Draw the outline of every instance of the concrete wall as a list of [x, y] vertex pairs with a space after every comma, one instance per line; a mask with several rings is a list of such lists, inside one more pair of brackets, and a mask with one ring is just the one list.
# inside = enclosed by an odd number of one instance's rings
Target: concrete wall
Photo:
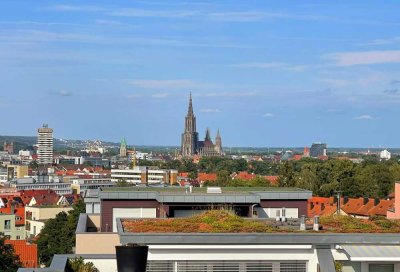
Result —
[[32, 212], [32, 221], [34, 217], [36, 221], [37, 220], [44, 220], [52, 218], [55, 218], [58, 213], [63, 212], [69, 213], [67, 212], [73, 209], [71, 208], [73, 207], [27, 207], [29, 206], [25, 207], [25, 213]]
[[115, 254], [115, 246], [120, 244], [118, 233], [97, 233], [76, 233], [76, 254]]
[[396, 182], [395, 185], [395, 195], [394, 212], [388, 211], [387, 214], [387, 218], [390, 219], [400, 219], [400, 182]]

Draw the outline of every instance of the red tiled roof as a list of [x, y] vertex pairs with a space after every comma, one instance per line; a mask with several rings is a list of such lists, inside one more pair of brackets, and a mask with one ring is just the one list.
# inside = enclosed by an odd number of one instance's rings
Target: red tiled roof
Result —
[[198, 175], [198, 179], [200, 182], [209, 181], [216, 181], [217, 179], [217, 174], [215, 173], [199, 173]]
[[292, 160], [297, 161], [301, 160], [303, 156], [304, 155], [296, 154], [292, 157]]
[[179, 173], [179, 176], [182, 177], [186, 178], [190, 175], [189, 174], [188, 172], [183, 172]]
[[[341, 210], [348, 214], [348, 215], [365, 216], [377, 215], [386, 216], [388, 209], [394, 207], [394, 200], [379, 200], [379, 203], [376, 204], [375, 199], [367, 199], [365, 202], [364, 198], [348, 198], [346, 203], [344, 205], [344, 198], [341, 198]], [[330, 215], [336, 212], [337, 207], [333, 197], [328, 198], [322, 197], [312, 197], [308, 202], [308, 214], [311, 218], [316, 215], [322, 216], [323, 215]]]
[[378, 204], [368, 211], [368, 214], [371, 215], [377, 215], [386, 216], [388, 210], [394, 207], [394, 199], [390, 199], [392, 200], [380, 200], [380, 202]]
[[33, 268], [37, 268], [38, 266], [38, 254], [37, 245], [35, 244], [30, 244], [28, 243], [24, 240], [7, 240], [6, 239], [5, 244], [11, 244], [13, 247], [16, 254], [18, 255], [23, 267]]
[[349, 198], [346, 204], [342, 205], [342, 209], [348, 214], [357, 214], [357, 212], [363, 205], [363, 198]]
[[247, 172], [248, 171], [242, 171], [240, 172], [239, 172], [233, 176], [233, 179], [237, 179], [250, 180], [255, 178], [256, 176], [255, 174]]
[[265, 176], [265, 177], [271, 184], [272, 185], [277, 185], [279, 177], [280, 176], [276, 176], [276, 175], [274, 176]]
[[[23, 207], [15, 207], [14, 210], [14, 214], [19, 217], [19, 220], [16, 220], [15, 223], [16, 226], [20, 226], [25, 225], [25, 208]], [[5, 214], [12, 214], [11, 207], [12, 206], [8, 206], [10, 207], [0, 208], [0, 213]]]

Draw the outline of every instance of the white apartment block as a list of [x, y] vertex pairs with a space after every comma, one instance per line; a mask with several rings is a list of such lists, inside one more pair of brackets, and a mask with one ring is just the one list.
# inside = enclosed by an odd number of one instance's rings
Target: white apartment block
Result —
[[37, 141], [38, 150], [37, 148], [38, 162], [40, 164], [52, 164], [53, 162], [53, 129], [49, 128], [47, 124], [44, 124], [43, 127], [38, 129], [38, 143]]

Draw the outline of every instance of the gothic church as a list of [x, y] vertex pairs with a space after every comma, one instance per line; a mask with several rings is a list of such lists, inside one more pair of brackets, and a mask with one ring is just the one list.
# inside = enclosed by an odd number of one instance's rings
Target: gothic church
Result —
[[207, 128], [205, 137], [204, 141], [198, 141], [198, 133], [196, 129], [196, 118], [193, 112], [192, 97], [190, 93], [189, 105], [187, 115], [185, 118], [185, 126], [184, 133], [182, 133], [181, 146], [181, 152], [183, 157], [191, 157], [195, 155], [204, 156], [222, 156], [222, 141], [218, 129], [217, 135], [215, 139], [215, 145], [211, 139], [209, 128]]

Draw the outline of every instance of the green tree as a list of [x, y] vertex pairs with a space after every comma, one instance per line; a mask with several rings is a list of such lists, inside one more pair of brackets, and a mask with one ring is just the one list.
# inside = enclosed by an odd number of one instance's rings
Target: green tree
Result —
[[99, 271], [94, 265], [92, 262], [89, 262], [85, 263], [84, 259], [81, 257], [77, 258], [76, 258], [68, 260], [68, 263], [66, 271], [69, 272], [99, 272]]
[[194, 172], [190, 172], [188, 176], [189, 179], [194, 180], [198, 178], [198, 174], [197, 171], [192, 171]]
[[128, 187], [133, 185], [131, 184], [128, 182], [127, 182], [126, 178], [124, 178], [122, 179], [117, 181], [116, 184], [117, 187]]
[[229, 175], [229, 172], [225, 170], [220, 170], [222, 171], [217, 172], [217, 178], [216, 182], [218, 186], [225, 187], [229, 185], [229, 182], [231, 179]]
[[13, 272], [17, 271], [20, 266], [21, 268], [21, 264], [18, 255], [16, 255], [13, 246], [9, 244], [5, 244], [6, 237], [1, 233], [0, 234], [0, 271], [7, 272]]
[[36, 160], [34, 160], [29, 163], [29, 168], [33, 169], [34, 170], [38, 169], [39, 166]]
[[92, 167], [93, 166], [92, 162], [88, 161], [85, 161], [83, 164], [84, 167]]
[[68, 214], [64, 212], [57, 214], [55, 218], [46, 221], [45, 225], [41, 232], [38, 240], [37, 241], [40, 263], [44, 264], [49, 267], [54, 254], [68, 254], [73, 253], [73, 248], [75, 245], [75, 232], [77, 225], [80, 213], [85, 213], [85, 204], [81, 199], [77, 204], [73, 205], [73, 208]]
[[294, 170], [293, 163], [289, 161], [286, 161], [285, 163], [280, 166], [279, 171], [278, 185], [282, 187], [294, 187], [296, 184], [296, 175]]

